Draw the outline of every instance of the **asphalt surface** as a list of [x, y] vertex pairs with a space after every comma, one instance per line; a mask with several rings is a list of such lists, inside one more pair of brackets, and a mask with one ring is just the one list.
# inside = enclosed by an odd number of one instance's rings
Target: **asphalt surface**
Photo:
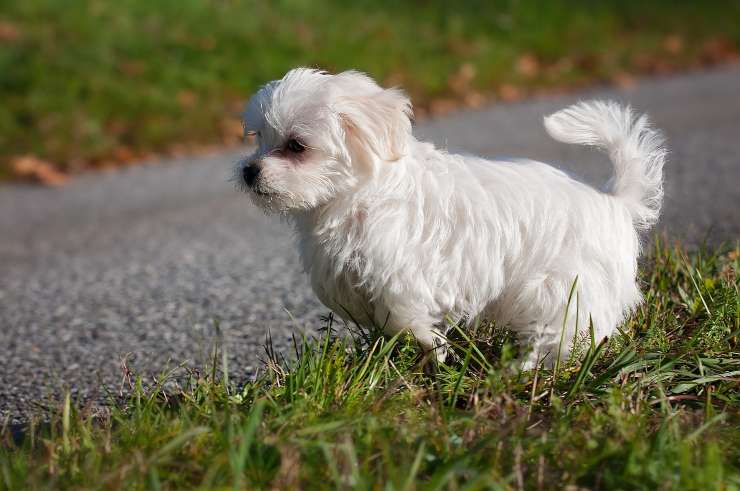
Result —
[[[266, 218], [226, 180], [238, 153], [204, 157], [83, 176], [60, 188], [0, 186], [0, 422], [9, 414], [16, 423], [51, 402], [65, 386], [80, 400], [103, 401], [105, 385], [117, 392], [121, 379], [120, 359], [128, 353], [128, 366], [145, 375], [180, 362], [203, 363], [216, 339], [224, 343], [230, 358], [232, 377], [247, 376], [257, 368], [268, 328], [279, 348], [288, 346], [291, 333], [303, 329], [310, 333], [320, 326], [319, 316], [327, 312], [314, 298], [300, 270], [289, 229], [277, 220]], [[553, 162], [597, 184], [606, 179], [611, 168], [605, 158], [590, 150], [551, 142], [542, 128], [541, 117], [578, 99], [597, 97], [618, 99], [650, 114], [656, 125], [666, 132], [671, 153], [666, 170], [667, 186], [661, 230], [690, 244], [740, 239], [740, 66], [704, 73], [643, 81], [630, 90], [597, 89], [579, 94], [490, 107], [479, 111], [467, 111], [418, 125], [416, 134], [451, 149], [488, 156], [523, 156]]]

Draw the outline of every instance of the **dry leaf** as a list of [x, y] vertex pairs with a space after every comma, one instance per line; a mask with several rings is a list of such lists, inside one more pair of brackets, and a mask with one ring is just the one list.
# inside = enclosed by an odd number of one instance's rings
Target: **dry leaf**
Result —
[[628, 73], [624, 72], [619, 72], [614, 74], [612, 78], [613, 83], [617, 86], [621, 88], [626, 89], [632, 88], [636, 85], [636, 81], [634, 77]]
[[120, 167], [119, 163], [113, 160], [107, 159], [103, 160], [102, 160], [95, 163], [95, 166], [97, 169], [109, 171]]
[[702, 47], [702, 54], [706, 62], [717, 63], [738, 58], [738, 52], [730, 43], [723, 39], [719, 38], [713, 38], [705, 42]]
[[517, 60], [516, 67], [517, 72], [525, 77], [530, 78], [536, 76], [539, 72], [539, 63], [535, 56], [528, 54], [524, 54]]
[[198, 99], [198, 95], [194, 92], [190, 90], [185, 89], [179, 91], [176, 96], [179, 105], [183, 108], [191, 108], [197, 103]]
[[483, 95], [476, 91], [472, 91], [467, 93], [464, 98], [464, 102], [465, 106], [471, 108], [476, 109], [481, 107], [485, 103], [485, 99]]
[[221, 134], [222, 140], [225, 144], [230, 145], [238, 144], [244, 139], [244, 129], [241, 121], [235, 118], [232, 118], [221, 121]]
[[20, 29], [15, 25], [9, 22], [10, 21], [0, 20], [0, 42], [11, 42], [15, 41], [19, 39], [21, 34]]
[[510, 102], [518, 100], [523, 97], [523, 93], [521, 89], [513, 85], [509, 84], [504, 84], [499, 87], [498, 92], [499, 97], [506, 102]]
[[37, 157], [30, 155], [26, 155], [15, 158], [11, 160], [11, 168], [16, 176], [35, 181], [46, 185], [55, 186], [62, 185], [68, 180], [68, 176], [57, 169], [52, 163], [42, 160]]
[[119, 146], [114, 150], [113, 155], [116, 160], [120, 162], [127, 163], [136, 160], [137, 156], [134, 151], [130, 148], [126, 146]]
[[671, 35], [666, 37], [663, 43], [664, 49], [669, 53], [674, 54], [678, 54], [683, 50], [684, 44], [683, 40], [680, 36], [676, 35]]

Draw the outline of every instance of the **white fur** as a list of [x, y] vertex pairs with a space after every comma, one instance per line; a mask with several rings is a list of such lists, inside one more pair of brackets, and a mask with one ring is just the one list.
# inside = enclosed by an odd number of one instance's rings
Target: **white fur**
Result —
[[[529, 160], [499, 161], [451, 154], [415, 139], [411, 131], [409, 100], [398, 90], [381, 88], [367, 76], [354, 71], [333, 75], [310, 69], [294, 69], [281, 80], [268, 83], [249, 101], [245, 115], [246, 130], [258, 132], [258, 150], [236, 166], [238, 177], [248, 164], [262, 169], [249, 194], [259, 206], [287, 217], [297, 232], [302, 263], [320, 300], [342, 317], [383, 327], [388, 334], [408, 329], [427, 350], [442, 344], [449, 320], [472, 320], [479, 315], [510, 326], [531, 349], [524, 366], [530, 367], [539, 360], [552, 364], [563, 332], [564, 358], [577, 331], [586, 332], [590, 315], [598, 338], [610, 335], [642, 298], [635, 278], [640, 247], [638, 230], [646, 230], [657, 220], [662, 196], [662, 168], [665, 154], [659, 134], [649, 128], [645, 117], [635, 118], [630, 110], [609, 102], [579, 103], [544, 119], [549, 135], [562, 142], [596, 145], [606, 150], [615, 165], [615, 175], [603, 193], [544, 163]], [[283, 147], [289, 138], [297, 138], [308, 148], [298, 155]], [[567, 296], [575, 281], [576, 293], [566, 315]]]

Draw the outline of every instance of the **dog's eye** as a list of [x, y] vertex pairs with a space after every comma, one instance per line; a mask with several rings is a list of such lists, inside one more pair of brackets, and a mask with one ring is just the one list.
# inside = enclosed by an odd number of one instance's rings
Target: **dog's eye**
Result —
[[286, 142], [285, 148], [290, 151], [296, 153], [300, 153], [304, 151], [305, 147], [302, 143], [295, 139], [291, 139]]

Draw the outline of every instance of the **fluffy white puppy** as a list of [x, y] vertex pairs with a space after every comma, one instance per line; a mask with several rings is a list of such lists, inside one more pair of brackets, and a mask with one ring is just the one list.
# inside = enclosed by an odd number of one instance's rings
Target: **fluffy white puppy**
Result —
[[[662, 197], [662, 170], [665, 154], [659, 134], [649, 128], [647, 120], [612, 102], [582, 102], [545, 118], [545, 128], [557, 141], [598, 146], [608, 153], [614, 165], [614, 177], [601, 192], [544, 163], [527, 160], [500, 161], [450, 154], [412, 136], [410, 100], [399, 90], [380, 88], [370, 77], [352, 70], [334, 75], [300, 67], [261, 88], [248, 103], [245, 113], [245, 130], [256, 135], [257, 151], [237, 164], [237, 178], [261, 208], [284, 215], [292, 223], [297, 234], [302, 263], [320, 300], [340, 316], [367, 325], [382, 326], [387, 335], [408, 329], [426, 350], [437, 349], [437, 358], [445, 359], [444, 338], [449, 319], [463, 321], [483, 317], [509, 326], [530, 349], [523, 366], [530, 367], [539, 361], [552, 364], [559, 345], [569, 348], [577, 329], [585, 333], [591, 316], [597, 337], [609, 336], [642, 298], [635, 278], [640, 248], [639, 232], [649, 229], [657, 220]], [[577, 293], [566, 308], [572, 285]]]

